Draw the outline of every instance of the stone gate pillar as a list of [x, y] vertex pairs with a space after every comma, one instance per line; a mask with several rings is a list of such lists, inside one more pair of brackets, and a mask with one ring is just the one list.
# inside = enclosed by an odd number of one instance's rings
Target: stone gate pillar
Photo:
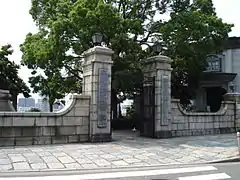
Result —
[[110, 121], [111, 107], [111, 79], [112, 57], [113, 51], [107, 47], [96, 46], [88, 50], [83, 53], [84, 57], [83, 70], [83, 94], [91, 96], [90, 106], [89, 139], [92, 142], [111, 141]]
[[172, 72], [171, 63], [171, 59], [168, 57], [160, 55], [156, 56], [154, 56], [149, 58], [146, 60], [146, 64], [144, 72], [144, 78], [151, 77], [155, 77], [155, 100], [154, 111], [155, 115], [154, 120], [154, 129], [155, 131], [154, 136], [157, 138], [164, 138], [171, 137], [171, 113], [170, 115], [171, 109], [171, 70]]

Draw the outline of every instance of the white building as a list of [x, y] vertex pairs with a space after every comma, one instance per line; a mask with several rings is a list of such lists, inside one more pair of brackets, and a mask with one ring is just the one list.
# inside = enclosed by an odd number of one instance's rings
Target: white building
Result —
[[231, 73], [236, 73], [236, 76], [232, 82], [232, 83], [229, 84], [229, 87], [233, 86], [234, 91], [239, 92], [240, 92], [240, 37], [233, 37], [232, 39], [231, 37], [228, 46], [228, 48], [224, 51], [223, 56], [224, 57], [222, 60], [222, 72]]
[[199, 84], [199, 88], [197, 91], [197, 95], [195, 103], [196, 103], [196, 109], [199, 111], [208, 110], [208, 106], [213, 113], [219, 110], [223, 99], [223, 95], [228, 92], [240, 92], [240, 37], [232, 37], [228, 39], [225, 49], [222, 53], [209, 55], [206, 60], [208, 64], [205, 72], [204, 70], [203, 76]]

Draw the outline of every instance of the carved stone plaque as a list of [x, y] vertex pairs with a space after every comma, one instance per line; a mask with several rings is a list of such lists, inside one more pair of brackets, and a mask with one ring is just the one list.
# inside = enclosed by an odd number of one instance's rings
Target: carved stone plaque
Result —
[[161, 125], [168, 125], [168, 120], [169, 102], [170, 95], [169, 92], [169, 76], [167, 75], [162, 75], [162, 86], [161, 103]]
[[99, 69], [99, 81], [98, 94], [97, 98], [98, 96], [97, 102], [98, 100], [98, 119], [97, 124], [98, 128], [103, 128], [107, 127], [107, 115], [108, 105], [109, 91], [108, 86], [109, 88], [109, 75], [107, 70], [105, 69]]

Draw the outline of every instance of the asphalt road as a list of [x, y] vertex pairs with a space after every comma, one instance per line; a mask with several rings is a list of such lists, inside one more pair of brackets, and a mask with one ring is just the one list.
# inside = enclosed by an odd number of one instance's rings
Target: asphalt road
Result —
[[165, 166], [147, 167], [130, 168], [112, 169], [90, 170], [80, 171], [66, 171], [32, 172], [5, 173], [0, 173], [0, 180], [88, 180], [150, 180], [218, 180], [223, 179], [240, 180], [240, 162], [235, 163], [208, 164], [188, 165]]

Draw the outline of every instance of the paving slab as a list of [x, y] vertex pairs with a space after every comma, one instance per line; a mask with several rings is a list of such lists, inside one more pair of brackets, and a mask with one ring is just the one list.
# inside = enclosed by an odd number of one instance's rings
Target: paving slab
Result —
[[153, 139], [140, 137], [135, 133], [130, 133], [114, 132], [113, 137], [114, 141], [107, 143], [87, 143], [56, 145], [34, 146], [10, 147], [2, 147], [0, 150], [0, 172], [36, 171], [62, 170], [83, 169], [115, 168], [145, 166], [151, 166], [173, 164], [184, 164], [205, 163], [211, 161], [221, 161], [238, 155], [237, 143], [235, 134], [231, 134], [208, 136], [202, 136], [186, 137], [166, 139]]
[[67, 163], [69, 164], [64, 164], [67, 169], [81, 169], [82, 167], [80, 164], [76, 163]]
[[33, 163], [32, 165], [31, 163], [31, 168], [35, 170], [38, 170], [47, 169], [47, 164], [43, 163]]
[[14, 170], [18, 171], [18, 170], [22, 171], [24, 170], [28, 171], [26, 170], [31, 170], [31, 169], [28, 163], [26, 162], [15, 162], [17, 163], [13, 163], [13, 166]]

